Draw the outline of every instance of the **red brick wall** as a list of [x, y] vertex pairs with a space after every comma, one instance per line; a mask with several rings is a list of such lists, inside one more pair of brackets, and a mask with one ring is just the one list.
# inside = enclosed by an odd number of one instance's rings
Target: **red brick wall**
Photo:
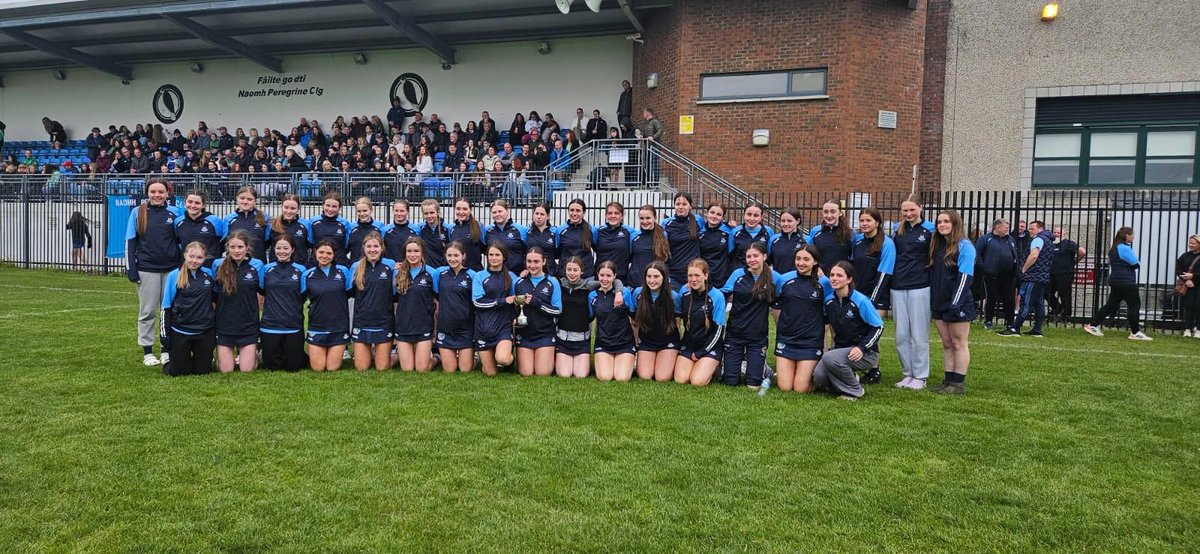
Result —
[[[784, 190], [857, 191], [909, 190], [912, 166], [919, 162], [921, 133], [921, 85], [924, 69], [925, 1], [912, 11], [904, 0], [806, 0], [768, 1], [676, 0], [672, 8], [655, 13], [646, 23], [645, 43], [634, 47], [635, 113], [648, 106], [655, 109], [667, 130], [665, 142], [749, 192]], [[696, 105], [701, 73], [778, 70], [829, 67], [829, 99], [706, 105]], [[895, 131], [875, 127], [878, 110], [897, 111], [899, 126]], [[763, 149], [750, 146], [752, 129], [770, 128], [771, 144]], [[677, 132], [678, 115], [695, 115], [695, 135], [680, 136]], [[659, 73], [659, 88], [647, 91], [644, 78], [652, 72]]]

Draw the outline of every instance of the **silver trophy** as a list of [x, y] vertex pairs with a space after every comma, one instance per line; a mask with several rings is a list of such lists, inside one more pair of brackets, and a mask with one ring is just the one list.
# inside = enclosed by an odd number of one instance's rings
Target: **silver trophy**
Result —
[[518, 328], [524, 328], [528, 323], [528, 319], [523, 310], [524, 306], [524, 298], [519, 296], [516, 303], [517, 303], [519, 308], [519, 312], [514, 325]]

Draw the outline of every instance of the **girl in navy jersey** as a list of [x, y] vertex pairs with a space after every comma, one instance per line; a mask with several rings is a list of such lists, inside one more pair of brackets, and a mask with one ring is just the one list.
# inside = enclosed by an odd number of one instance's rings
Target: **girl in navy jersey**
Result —
[[761, 384], [765, 370], [768, 339], [768, 317], [779, 275], [772, 270], [767, 259], [766, 245], [759, 242], [751, 242], [746, 251], [745, 258], [746, 268], [735, 269], [721, 290], [729, 300], [729, 326], [726, 334], [722, 374], [723, 383], [735, 387], [741, 379], [741, 364], [746, 362], [745, 383], [748, 387], [756, 388]]
[[804, 245], [795, 253], [793, 265], [794, 270], [781, 275], [776, 287], [776, 297], [772, 312], [776, 322], [776, 371], [779, 389], [785, 392], [794, 390], [799, 393], [811, 392], [813, 370], [822, 356], [825, 345], [825, 326], [824, 301], [832, 292], [829, 280], [819, 273], [819, 251], [811, 245]]
[[210, 267], [217, 254], [221, 252], [221, 245], [224, 238], [224, 232], [223, 221], [215, 215], [206, 210], [206, 197], [204, 192], [200, 190], [195, 190], [187, 193], [185, 197], [185, 211], [175, 219], [175, 232], [179, 246], [182, 247], [193, 242], [199, 242], [204, 247], [206, 254], [205, 267]]
[[335, 251], [334, 265], [348, 266], [350, 262], [347, 250], [350, 229], [351, 225], [349, 221], [340, 215], [341, 205], [341, 199], [337, 191], [331, 191], [325, 195], [322, 204], [321, 215], [308, 221], [312, 242], [315, 244], [328, 238]]
[[545, 252], [556, 253], [548, 258], [544, 271], [548, 274], [557, 275], [557, 268], [556, 255], [558, 248], [558, 238], [555, 228], [549, 224], [549, 207], [545, 202], [534, 204], [532, 211], [532, 220], [526, 236], [526, 248], [537, 246]]
[[[883, 221], [881, 212], [877, 208], [868, 207], [861, 211], [859, 217], [859, 226], [860, 234], [856, 239], [852, 261], [856, 276], [855, 282], [857, 290], [865, 295], [872, 301], [880, 318], [885, 318], [890, 307], [890, 277], [894, 270], [896, 254], [895, 244], [892, 239], [884, 234], [881, 228]], [[870, 368], [861, 378], [863, 384], [874, 384], [880, 382], [882, 377], [879, 368]]]
[[654, 207], [649, 205], [644, 205], [639, 209], [638, 216], [639, 225], [632, 240], [630, 265], [628, 274], [630, 286], [635, 287], [642, 286], [645, 272], [651, 263], [657, 261], [665, 264], [670, 257], [670, 247], [664, 230], [657, 219]]
[[820, 251], [821, 268], [827, 275], [830, 268], [839, 261], [846, 261], [852, 259], [854, 240], [853, 232], [847, 220], [846, 215], [837, 201], [829, 200], [822, 205], [822, 223], [812, 228], [806, 242], [813, 245]]
[[527, 324], [516, 328], [518, 372], [524, 376], [548, 376], [554, 373], [555, 363], [555, 353], [556, 319], [562, 312], [561, 288], [558, 279], [545, 274], [543, 269], [546, 255], [539, 247], [530, 248], [526, 255], [526, 270], [528, 275], [518, 279], [513, 287], [517, 302], [527, 319]]
[[259, 324], [259, 276], [263, 265], [250, 248], [251, 240], [244, 230], [234, 230], [228, 235], [225, 246], [226, 256], [214, 261], [213, 268], [219, 288], [216, 306], [216, 337], [218, 369], [222, 372], [232, 372], [236, 367], [243, 372], [253, 371], [257, 364], [257, 347]]
[[[433, 267], [440, 267], [445, 265], [445, 248], [451, 242], [449, 229], [444, 223], [440, 214], [440, 207], [436, 199], [426, 199], [421, 204], [421, 212], [425, 223], [418, 228], [418, 234], [422, 240], [426, 257], [425, 263]], [[471, 265], [464, 260], [468, 268]]]
[[308, 329], [306, 335], [310, 367], [315, 371], [335, 371], [340, 368], [349, 338], [349, 297], [352, 293], [353, 278], [348, 267], [334, 264], [336, 253], [335, 240], [327, 238], [317, 243], [313, 251], [315, 266], [304, 273], [301, 284], [302, 291], [309, 302], [308, 311]]
[[237, 210], [224, 218], [224, 226], [227, 236], [238, 230], [245, 231], [250, 242], [248, 246], [254, 257], [264, 262], [266, 258], [265, 242], [268, 216], [257, 208], [257, 193], [254, 187], [248, 185], [240, 188], [236, 196]]
[[377, 233], [366, 235], [362, 243], [363, 257], [349, 268], [354, 284], [354, 310], [351, 337], [354, 349], [353, 356], [356, 369], [363, 372], [373, 365], [378, 371], [391, 367], [390, 351], [392, 346], [395, 290], [395, 261], [383, 257], [382, 237]]
[[465, 198], [459, 198], [454, 203], [455, 221], [449, 228], [449, 240], [460, 242], [466, 249], [466, 255], [465, 262], [468, 268], [477, 271], [483, 269], [482, 258], [482, 233], [481, 226], [472, 213], [470, 201]]
[[305, 263], [309, 258], [311, 232], [307, 223], [299, 217], [300, 199], [296, 194], [285, 194], [280, 205], [280, 212], [267, 228], [266, 237], [266, 242], [268, 250], [268, 261], [278, 261], [273, 258], [275, 242], [286, 235], [292, 241], [293, 249], [291, 253], [291, 261], [298, 263]]
[[828, 323], [833, 336], [833, 348], [823, 354], [813, 372], [814, 390], [824, 390], [837, 395], [843, 400], [855, 400], [863, 395], [864, 391], [855, 372], [865, 370], [878, 365], [878, 343], [883, 331], [883, 322], [866, 296], [854, 289], [854, 269], [852, 264], [842, 260], [830, 269], [829, 278], [833, 294], [826, 299], [825, 308]]
[[556, 228], [556, 239], [558, 246], [558, 277], [563, 276], [563, 263], [567, 258], [578, 257], [582, 261], [584, 275], [594, 275], [594, 261], [592, 248], [597, 238], [597, 233], [584, 217], [586, 206], [582, 199], [572, 199], [567, 207], [567, 222], [563, 225]]
[[930, 285], [928, 264], [930, 243], [935, 231], [933, 223], [923, 219], [918, 197], [912, 194], [901, 203], [902, 221], [895, 235], [896, 260], [891, 285], [891, 300], [896, 330], [895, 335], [896, 347], [902, 367], [904, 379], [894, 385], [898, 388], [920, 390], [925, 388], [929, 372], [929, 325], [931, 318]]
[[634, 335], [631, 323], [631, 309], [634, 304], [630, 290], [616, 285], [616, 267], [611, 261], [600, 262], [597, 270], [599, 287], [588, 295], [589, 310], [596, 320], [596, 334], [593, 353], [597, 379], [604, 381], [615, 380], [624, 382], [631, 379], [635, 360], [635, 350]]
[[282, 369], [288, 371], [297, 371], [303, 367], [305, 360], [303, 326], [304, 326], [302, 280], [306, 267], [291, 261], [296, 250], [291, 235], [283, 234], [275, 239], [273, 247], [273, 261], [264, 266], [259, 276], [259, 286], [263, 299], [260, 327], [260, 340], [262, 345], [263, 367], [271, 369]]
[[[632, 227], [624, 224], [624, 206], [618, 202], [609, 202], [605, 209], [605, 225], [597, 230], [594, 248], [596, 255], [596, 264], [606, 261], [612, 261], [618, 272], [617, 277], [622, 280], [627, 279], [627, 274], [630, 261], [631, 242], [634, 231]], [[594, 273], [585, 273], [585, 277], [591, 277]]]
[[484, 244], [490, 244], [497, 241], [501, 242], [509, 252], [508, 269], [513, 272], [518, 274], [524, 271], [524, 261], [526, 250], [526, 238], [528, 231], [524, 226], [514, 224], [510, 216], [509, 205], [505, 199], [495, 199], [492, 204], [490, 209], [493, 222], [487, 229], [484, 235]]
[[557, 333], [555, 343], [555, 371], [558, 376], [583, 378], [588, 376], [590, 367], [589, 356], [591, 349], [591, 326], [592, 316], [589, 306], [590, 292], [598, 287], [598, 280], [583, 277], [583, 262], [575, 256], [566, 260], [563, 269], [565, 276], [559, 280], [562, 304], [562, 310], [557, 322]]
[[438, 282], [437, 334], [435, 343], [439, 350], [442, 367], [445, 372], [470, 371], [474, 368], [474, 308], [471, 294], [473, 273], [463, 266], [464, 248], [456, 241], [446, 247], [445, 254], [447, 265], [437, 276]]
[[686, 283], [687, 265], [692, 259], [700, 257], [699, 242], [700, 227], [703, 223], [698, 215], [692, 213], [693, 203], [691, 196], [683, 192], [678, 192], [674, 198], [674, 212], [672, 216], [663, 220], [661, 224], [664, 229], [670, 248], [670, 256], [667, 262], [670, 282], [669, 287], [675, 289], [680, 288]]
[[404, 199], [398, 199], [393, 202], [392, 209], [392, 221], [384, 227], [382, 233], [385, 246], [385, 255], [390, 259], [400, 259], [404, 257], [405, 244], [410, 237], [418, 236], [418, 227], [409, 221], [409, 202]]
[[710, 283], [723, 284], [731, 272], [731, 251], [734, 245], [732, 228], [728, 226], [724, 220], [725, 206], [719, 203], [711, 203], [707, 208], [705, 216], [705, 224], [702, 228], [699, 243], [700, 256], [707, 264]]
[[372, 233], [383, 235], [383, 224], [373, 219], [371, 199], [365, 197], [361, 197], [356, 200], [354, 205], [355, 213], [355, 222], [349, 229], [347, 249], [351, 260], [362, 259], [362, 240]]
[[672, 379], [680, 345], [679, 327], [676, 320], [680, 309], [680, 295], [670, 289], [668, 281], [668, 270], [665, 264], [656, 261], [651, 263], [643, 275], [644, 285], [635, 290], [633, 296], [635, 302], [634, 319], [637, 342], [637, 354], [636, 369], [640, 379], [664, 382]]
[[161, 301], [162, 316], [161, 337], [171, 352], [163, 368], [165, 375], [174, 376], [207, 374], [210, 370], [215, 342], [214, 322], [215, 316], [214, 303], [216, 283], [214, 273], [203, 265], [206, 258], [203, 243], [193, 241], [184, 248], [184, 263], [177, 269], [167, 274], [164, 295]]
[[773, 237], [773, 232], [762, 223], [765, 206], [760, 203], [754, 202], [743, 208], [743, 223], [732, 230], [733, 239], [731, 268], [746, 267], [746, 253], [750, 244], [757, 243], [762, 244], [765, 250], [768, 249]]
[[928, 263], [931, 272], [930, 279], [931, 314], [943, 344], [944, 378], [943, 383], [933, 388], [933, 392], [943, 394], [961, 394], [965, 393], [964, 382], [970, 359], [968, 340], [970, 324], [976, 317], [975, 303], [971, 290], [976, 254], [973, 243], [966, 237], [961, 216], [955, 211], [941, 211], [935, 220], [936, 232], [932, 241]]
[[394, 329], [399, 368], [403, 370], [424, 372], [432, 369], [433, 353], [433, 335], [435, 323], [436, 299], [440, 269], [425, 266], [421, 240], [413, 236], [405, 246], [405, 256], [396, 268], [395, 286], [397, 291], [395, 311]]
[[516, 275], [507, 270], [506, 263], [507, 252], [502, 244], [494, 243], [487, 246], [487, 270], [473, 273], [472, 284], [472, 299], [476, 310], [474, 334], [476, 347], [484, 374], [491, 376], [497, 375], [500, 366], [510, 366], [513, 361], [513, 341], [512, 324], [516, 313], [514, 307], [516, 300], [514, 289]]
[[[176, 232], [175, 219], [180, 216], [177, 209], [167, 205], [168, 185], [160, 179], [152, 179], [145, 187], [146, 200], [131, 214], [126, 231], [127, 278], [137, 285], [139, 304], [138, 327], [138, 342], [143, 351], [143, 363], [147, 366], [159, 365], [160, 361], [152, 352], [155, 335], [155, 320], [163, 297], [167, 273], [180, 266], [181, 254]], [[169, 361], [169, 352], [162, 352], [168, 359], [162, 363]]]
[[768, 246], [772, 267], [781, 268], [787, 268], [792, 266], [797, 252], [807, 243], [799, 228], [802, 213], [796, 207], [788, 207], [783, 210], [779, 218], [780, 231], [773, 236]]
[[682, 347], [674, 368], [674, 379], [676, 383], [698, 386], [707, 385], [720, 365], [724, 347], [723, 342], [726, 319], [726, 302], [723, 294], [710, 286], [708, 267], [704, 260], [696, 259], [688, 264], [688, 281], [681, 293], [680, 311], [685, 331], [681, 338]]

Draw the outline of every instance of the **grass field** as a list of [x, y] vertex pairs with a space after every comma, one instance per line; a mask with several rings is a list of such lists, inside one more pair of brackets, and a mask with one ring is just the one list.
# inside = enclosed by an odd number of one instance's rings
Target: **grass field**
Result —
[[[1160, 336], [1154, 343], [1133, 343], [1118, 331], [1096, 339], [1079, 330], [1049, 328], [1046, 339], [1004, 339], [975, 328], [967, 396], [946, 397], [873, 386], [859, 403], [771, 392], [765, 399], [740, 389], [503, 376], [382, 373], [257, 373], [170, 379], [140, 364], [134, 329], [137, 296], [126, 279], [0, 269], [0, 339], [4, 356], [0, 384], [0, 550], [178, 551], [551, 550], [613, 551], [746, 550], [761, 551], [890, 550], [895, 551], [1194, 550], [1200, 536], [1200, 340]], [[886, 339], [882, 366], [889, 384], [899, 373], [892, 341]], [[940, 348], [934, 344], [934, 372], [940, 381]]]

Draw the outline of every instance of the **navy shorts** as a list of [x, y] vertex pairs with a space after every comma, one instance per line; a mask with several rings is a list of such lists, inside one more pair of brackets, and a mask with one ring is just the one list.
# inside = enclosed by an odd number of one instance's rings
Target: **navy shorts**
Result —
[[350, 339], [349, 333], [345, 332], [323, 332], [310, 330], [306, 334], [306, 343], [316, 346], [327, 347], [344, 346]]
[[392, 342], [393, 334], [390, 330], [374, 329], [375, 330], [356, 328], [351, 331], [351, 338], [352, 342], [373, 345], [377, 345]]
[[604, 344], [597, 342], [594, 349], [594, 353], [602, 353], [609, 354], [614, 356], [622, 354], [635, 354], [636, 352], [635, 346], [632, 342], [617, 344]]
[[552, 335], [541, 337], [527, 337], [518, 333], [515, 339], [516, 346], [520, 348], [536, 349], [555, 346], [555, 337]]
[[433, 333], [415, 334], [400, 334], [398, 333], [394, 334], [394, 340], [400, 342], [412, 344], [429, 341], [433, 340]]
[[939, 320], [947, 323], [968, 322], [973, 322], [976, 318], [976, 310], [973, 303], [958, 310], [951, 309], [943, 310], [933, 310], [931, 313], [933, 320]]
[[655, 352], [672, 349], [677, 350], [681, 347], [681, 342], [677, 333], [673, 336], [652, 336], [642, 335], [637, 345], [637, 350], [642, 351]]
[[813, 347], [793, 346], [777, 342], [775, 349], [775, 354], [777, 358], [782, 358], [794, 361], [819, 361], [823, 354], [822, 347]]
[[680, 351], [680, 356], [689, 359], [694, 355], [698, 358], [711, 358], [720, 361], [722, 358], [724, 347], [723, 341], [718, 341], [712, 350], [702, 350], [696, 349], [684, 344]]
[[436, 334], [435, 345], [439, 348], [443, 348], [452, 350], [456, 350], [474, 347], [474, 341], [472, 331], [467, 331], [452, 333], [444, 333], [440, 332]]
[[258, 340], [258, 334], [242, 335], [224, 335], [218, 334], [216, 337], [216, 344], [219, 346], [234, 347], [239, 348], [245, 346], [256, 344]]
[[85, 244], [84, 242], [73, 242], [72, 244], [72, 248], [76, 249], [80, 249], [84, 248]]
[[573, 356], [591, 353], [591, 348], [590, 340], [580, 340], [576, 341], [558, 340], [555, 345], [556, 349], [556, 353], [560, 353]]
[[479, 350], [484, 350], [493, 349], [501, 342], [507, 340], [511, 341], [513, 338], [512, 330], [508, 326], [488, 335], [483, 335], [477, 334], [475, 337], [475, 347]]

